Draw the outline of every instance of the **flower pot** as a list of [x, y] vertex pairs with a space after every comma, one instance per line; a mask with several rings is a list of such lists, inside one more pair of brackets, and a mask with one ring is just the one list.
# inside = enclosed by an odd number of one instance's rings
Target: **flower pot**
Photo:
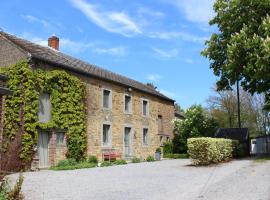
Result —
[[161, 153], [159, 152], [155, 152], [155, 160], [160, 161], [161, 159]]

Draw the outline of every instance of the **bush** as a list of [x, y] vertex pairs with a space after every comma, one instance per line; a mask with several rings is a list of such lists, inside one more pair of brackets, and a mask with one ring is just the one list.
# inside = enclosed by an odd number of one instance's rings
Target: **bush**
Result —
[[97, 164], [98, 162], [98, 160], [96, 156], [92, 155], [93, 156], [89, 156], [88, 161], [90, 163], [92, 163]]
[[163, 154], [168, 154], [173, 153], [173, 145], [171, 141], [168, 141], [164, 143], [163, 150]]
[[164, 156], [164, 158], [179, 159], [188, 158], [189, 157], [188, 154], [164, 154], [163, 158]]
[[154, 157], [149, 155], [146, 159], [147, 162], [151, 162], [155, 161]]
[[24, 178], [23, 178], [22, 174], [20, 174], [18, 179], [15, 184], [13, 189], [10, 189], [10, 188], [7, 182], [5, 180], [0, 187], [0, 200], [23, 200], [24, 198], [21, 192], [21, 188], [23, 183]]
[[127, 164], [126, 160], [125, 160], [119, 159], [121, 160], [116, 160], [112, 163], [115, 165], [123, 165]]
[[140, 163], [141, 161], [139, 158], [135, 157], [132, 158], [132, 163]]
[[109, 161], [105, 161], [101, 163], [100, 167], [106, 167], [114, 165]]
[[156, 153], [160, 153], [161, 155], [161, 151], [162, 152], [160, 147], [156, 149]]
[[202, 137], [200, 138], [192, 138], [188, 139], [188, 153], [190, 156], [192, 160], [195, 165], [207, 165], [213, 163], [217, 163], [222, 161], [226, 161], [231, 159], [233, 150], [232, 140], [228, 139], [214, 138]]
[[70, 158], [70, 159], [61, 160], [57, 163], [56, 167], [59, 167], [72, 166], [76, 165], [77, 163], [75, 159]]

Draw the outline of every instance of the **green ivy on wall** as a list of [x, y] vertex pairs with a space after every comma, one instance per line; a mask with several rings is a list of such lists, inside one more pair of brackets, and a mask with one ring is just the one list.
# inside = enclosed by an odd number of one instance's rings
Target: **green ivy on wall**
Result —
[[[51, 129], [55, 128], [63, 129], [67, 129], [67, 146], [68, 148], [67, 157], [74, 158], [78, 160], [84, 159], [87, 146], [86, 130], [85, 95], [85, 86], [78, 78], [64, 71], [60, 70], [45, 71], [40, 69], [34, 70], [30, 67], [27, 61], [23, 61], [7, 68], [2, 68], [1, 71], [9, 77], [8, 86], [13, 91], [13, 95], [6, 97], [5, 103], [4, 126], [4, 137], [12, 141], [16, 135], [16, 133], [21, 131], [22, 135], [22, 148], [20, 154], [20, 158], [24, 161], [31, 161], [33, 154], [33, 148], [37, 145], [38, 129]], [[44, 92], [49, 93], [52, 106], [52, 120], [47, 123], [42, 123], [38, 122], [38, 104], [39, 94], [44, 93]], [[4, 144], [7, 146], [8, 142]]]

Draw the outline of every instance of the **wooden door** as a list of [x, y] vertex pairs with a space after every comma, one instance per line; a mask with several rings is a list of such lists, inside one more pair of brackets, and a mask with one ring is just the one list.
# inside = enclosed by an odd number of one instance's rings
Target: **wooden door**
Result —
[[48, 147], [49, 137], [48, 132], [41, 131], [39, 132], [38, 147], [39, 164], [39, 167], [47, 167], [48, 165]]

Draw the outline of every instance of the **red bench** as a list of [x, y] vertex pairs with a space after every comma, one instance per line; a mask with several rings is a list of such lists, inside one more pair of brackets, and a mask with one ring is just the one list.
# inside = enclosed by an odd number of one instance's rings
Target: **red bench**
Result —
[[105, 161], [115, 161], [116, 159], [121, 157], [121, 155], [117, 153], [114, 149], [103, 149], [102, 152], [102, 160]]

